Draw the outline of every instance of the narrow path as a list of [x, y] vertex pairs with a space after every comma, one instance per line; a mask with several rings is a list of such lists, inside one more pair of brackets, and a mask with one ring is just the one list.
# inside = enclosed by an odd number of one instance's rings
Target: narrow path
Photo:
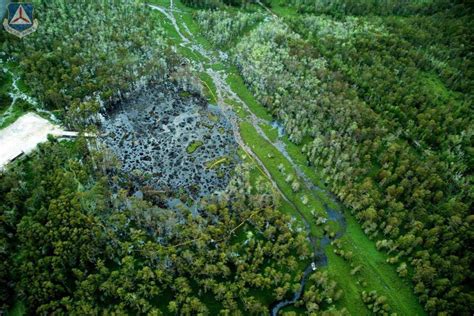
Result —
[[[156, 5], [148, 4], [151, 8], [159, 11], [165, 15], [170, 21], [178, 34], [183, 42], [183, 44], [186, 43], [190, 43], [189, 39], [182, 34], [174, 16], [173, 12], [173, 8], [169, 9], [165, 9], [161, 7]], [[173, 6], [173, 1], [171, 1], [170, 5]]]

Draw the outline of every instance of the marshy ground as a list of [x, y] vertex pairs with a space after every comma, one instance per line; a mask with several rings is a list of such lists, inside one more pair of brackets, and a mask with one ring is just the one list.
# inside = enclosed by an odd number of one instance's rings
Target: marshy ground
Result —
[[143, 176], [147, 185], [151, 185], [156, 189], [184, 190], [193, 197], [201, 197], [224, 189], [228, 182], [235, 163], [237, 145], [233, 137], [230, 125], [217, 107], [209, 104], [201, 97], [181, 90], [170, 83], [149, 88], [116, 105], [113, 111], [108, 114], [103, 123], [104, 135], [102, 139], [121, 162], [121, 170], [128, 174]]

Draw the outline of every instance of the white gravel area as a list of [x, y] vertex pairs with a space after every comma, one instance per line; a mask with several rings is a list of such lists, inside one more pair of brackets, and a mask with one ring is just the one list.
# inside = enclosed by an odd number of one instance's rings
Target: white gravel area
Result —
[[61, 135], [65, 132], [60, 127], [53, 124], [47, 120], [34, 113], [27, 113], [19, 118], [13, 123], [0, 131], [0, 170], [13, 159], [17, 157], [23, 153], [27, 154], [34, 150], [39, 143], [46, 142], [48, 134]]

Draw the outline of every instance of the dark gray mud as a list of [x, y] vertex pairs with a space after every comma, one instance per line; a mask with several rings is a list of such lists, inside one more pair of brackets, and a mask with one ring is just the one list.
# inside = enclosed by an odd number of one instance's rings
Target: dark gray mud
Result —
[[181, 90], [169, 83], [150, 87], [119, 103], [105, 117], [102, 123], [103, 141], [121, 162], [121, 170], [129, 176], [141, 179], [143, 185], [151, 186], [157, 190], [165, 190], [175, 192], [184, 191], [194, 198], [199, 198], [224, 189], [228, 182], [235, 164], [237, 145], [233, 137], [231, 126], [217, 107], [210, 105], [201, 97]]

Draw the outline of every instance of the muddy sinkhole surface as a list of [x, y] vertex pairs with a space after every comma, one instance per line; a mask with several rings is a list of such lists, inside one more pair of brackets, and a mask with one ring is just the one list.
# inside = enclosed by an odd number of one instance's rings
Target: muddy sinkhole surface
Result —
[[209, 104], [202, 98], [180, 90], [170, 84], [164, 84], [159, 86], [151, 87], [114, 106], [113, 110], [106, 114], [102, 124], [103, 133], [102, 140], [120, 161], [122, 171], [131, 176], [139, 175], [144, 185], [149, 185], [158, 190], [171, 190], [175, 192], [183, 189], [195, 199], [224, 189], [229, 180], [237, 158], [237, 145], [234, 139], [230, 124], [217, 107]]

